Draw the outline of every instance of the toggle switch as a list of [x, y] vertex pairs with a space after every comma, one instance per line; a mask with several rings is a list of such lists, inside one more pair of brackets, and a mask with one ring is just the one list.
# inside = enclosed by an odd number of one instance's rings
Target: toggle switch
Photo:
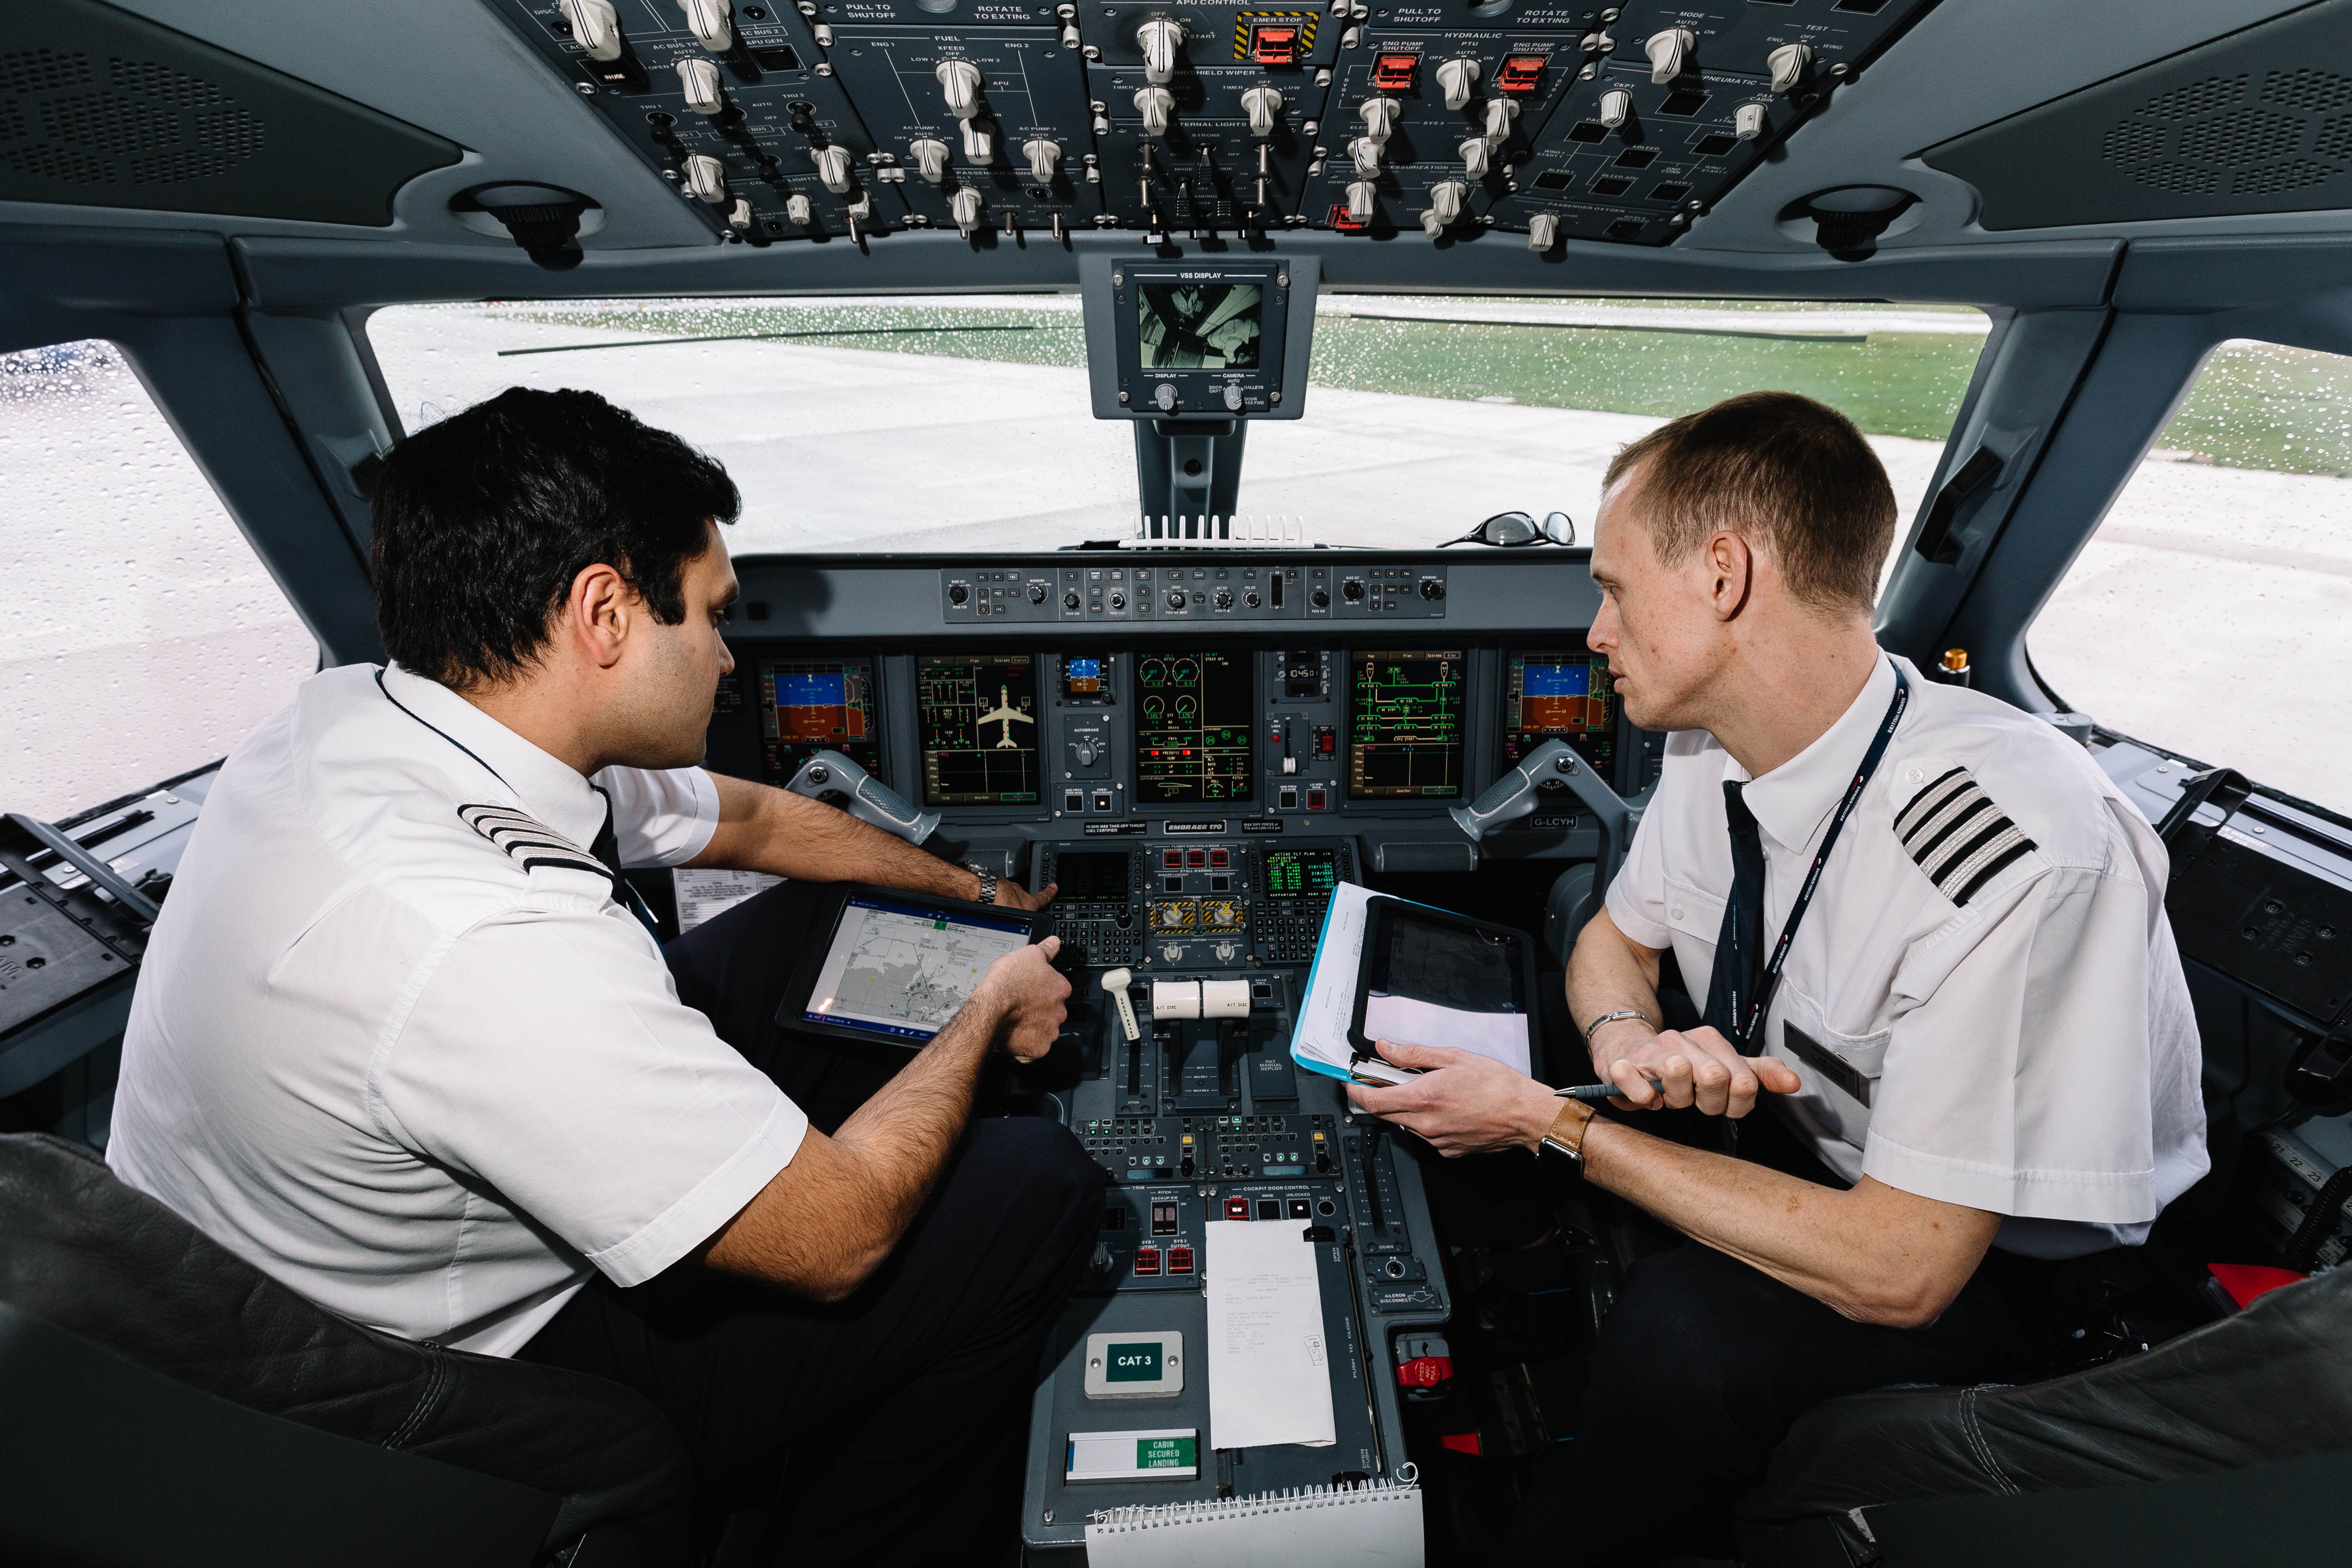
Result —
[[1469, 104], [1473, 89], [1480, 79], [1482, 68], [1476, 59], [1454, 58], [1441, 63], [1436, 68], [1435, 77], [1443, 91], [1445, 106], [1450, 110], [1462, 110]]
[[912, 142], [909, 151], [916, 160], [922, 177], [934, 183], [945, 183], [950, 179], [949, 165], [950, 150], [945, 142], [930, 138], [925, 138]]
[[604, 63], [617, 59], [622, 52], [622, 38], [615, 10], [610, 0], [561, 0], [561, 10], [570, 25], [574, 40], [582, 45], [589, 58]]
[[1612, 128], [1623, 127], [1631, 116], [1633, 105], [1631, 92], [1621, 89], [1613, 89], [1604, 93], [1601, 99], [1599, 120], [1602, 125]]
[[1133, 102], [1141, 117], [1144, 134], [1158, 138], [1167, 132], [1173, 106], [1172, 95], [1166, 87], [1149, 86], [1135, 92]]
[[721, 80], [717, 62], [705, 57], [689, 57], [677, 62], [677, 68], [682, 93], [689, 109], [706, 115], [717, 115], [724, 107], [721, 90]]
[[1241, 95], [1241, 102], [1248, 120], [1252, 135], [1259, 139], [1270, 138], [1279, 124], [1283, 100], [1279, 89], [1268, 85], [1261, 85], [1248, 89]]
[[849, 152], [839, 145], [830, 145], [814, 150], [816, 167], [822, 182], [828, 190], [837, 195], [846, 195], [851, 188], [852, 168]]
[[733, 46], [730, 0], [678, 0], [678, 6], [685, 17], [689, 29], [702, 47], [713, 54], [724, 54]]
[[724, 166], [719, 159], [706, 154], [692, 154], [684, 160], [683, 170], [688, 188], [700, 199], [714, 205], [725, 204], [729, 200]]
[[935, 68], [935, 77], [941, 85], [946, 106], [957, 119], [968, 121], [979, 112], [982, 76], [978, 66], [967, 60], [952, 59], [940, 62]]
[[1803, 80], [1812, 58], [1812, 50], [1801, 42], [1780, 46], [1769, 53], [1767, 62], [1772, 89], [1777, 92], [1789, 92]]
[[1644, 50], [1652, 65], [1652, 79], [1654, 85], [1670, 83], [1684, 71], [1696, 47], [1696, 35], [1687, 27], [1671, 27], [1653, 35], [1644, 44]]
[[1549, 252], [1557, 245], [1559, 237], [1559, 219], [1554, 214], [1539, 213], [1531, 216], [1528, 221], [1528, 248], [1538, 253]]
[[950, 209], [960, 235], [969, 238], [979, 226], [982, 208], [982, 199], [978, 191], [969, 186], [962, 186], [956, 191], [950, 200]]
[[1735, 117], [1735, 131], [1739, 141], [1756, 141], [1764, 134], [1768, 125], [1767, 111], [1763, 104], [1748, 103], [1738, 106]]
[[1048, 138], [1034, 138], [1024, 144], [1023, 151], [1034, 180], [1042, 184], [1049, 184], [1054, 180], [1061, 153], [1059, 146]]

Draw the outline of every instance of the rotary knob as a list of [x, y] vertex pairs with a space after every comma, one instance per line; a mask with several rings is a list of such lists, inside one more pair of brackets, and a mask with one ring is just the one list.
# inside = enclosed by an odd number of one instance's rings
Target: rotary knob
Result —
[[1652, 36], [1644, 44], [1644, 50], [1652, 65], [1652, 78], [1654, 84], [1668, 84], [1683, 72], [1696, 46], [1696, 35], [1687, 27], [1675, 27], [1663, 30]]
[[682, 94], [690, 109], [706, 115], [716, 115], [722, 110], [721, 80], [717, 62], [706, 57], [692, 57], [677, 61], [677, 68]]
[[788, 221], [793, 224], [805, 226], [812, 221], [813, 208], [808, 197], [800, 194], [794, 194], [787, 199], [785, 209]]
[[1093, 741], [1080, 741], [1074, 745], [1074, 757], [1079, 765], [1089, 766], [1097, 761], [1100, 753], [1099, 748]]
[[1123, 592], [1114, 591], [1108, 596], [1109, 607], [1114, 611], [1123, 611], [1127, 603], [1126, 596]]
[[1377, 177], [1381, 171], [1382, 152], [1385, 142], [1380, 139], [1368, 136], [1354, 139], [1348, 147], [1355, 172], [1370, 180]]
[[1602, 125], [1612, 128], [1623, 127], [1631, 116], [1633, 104], [1631, 93], [1620, 88], [1602, 93], [1598, 119]]
[[1172, 384], [1163, 382], [1157, 386], [1153, 395], [1153, 402], [1163, 412], [1172, 411], [1177, 405], [1177, 395]]
[[684, 160], [683, 170], [688, 186], [696, 196], [714, 205], [724, 205], [728, 199], [725, 169], [719, 160], [707, 154], [692, 154]]
[[1768, 128], [1768, 115], [1764, 105], [1751, 102], [1738, 106], [1735, 115], [1735, 131], [1739, 141], [1755, 141], [1761, 138]]
[[573, 39], [582, 45], [589, 58], [603, 62], [617, 59], [622, 52], [622, 40], [615, 9], [609, 0], [560, 0], [561, 10], [571, 27]]
[[1491, 166], [1491, 147], [1483, 136], [1475, 136], [1464, 141], [1458, 147], [1458, 152], [1463, 160], [1465, 175], [1472, 179], [1482, 179], [1488, 174]]
[[936, 183], [945, 183], [949, 178], [949, 162], [950, 150], [945, 142], [932, 138], [925, 138], [912, 142], [910, 151], [917, 160], [920, 174], [924, 179]]
[[1491, 146], [1498, 147], [1510, 137], [1513, 128], [1512, 122], [1522, 112], [1517, 100], [1496, 96], [1487, 100], [1485, 114], [1485, 136]]
[[1147, 81], [1163, 85], [1171, 79], [1177, 51], [1185, 40], [1187, 33], [1181, 22], [1170, 17], [1156, 16], [1146, 20], [1138, 29], [1137, 41], [1143, 54]]
[[688, 28], [700, 45], [712, 54], [725, 54], [733, 45], [730, 0], [678, 0], [678, 5], [686, 19]]
[[1350, 603], [1360, 602], [1364, 596], [1364, 585], [1360, 580], [1350, 578], [1342, 583], [1342, 598]]
[[1363, 101], [1359, 110], [1367, 136], [1383, 141], [1393, 133], [1400, 108], [1397, 100], [1385, 98], [1372, 98]]
[[1271, 137], [1280, 122], [1282, 98], [1279, 89], [1261, 84], [1246, 90], [1241, 96], [1241, 102], [1254, 137], [1263, 139]]
[[1158, 138], [1167, 132], [1173, 106], [1172, 95], [1165, 87], [1148, 86], [1135, 92], [1133, 102], [1141, 118], [1144, 134]]
[[1310, 592], [1309, 598], [1311, 605], [1318, 610], [1328, 608], [1330, 601], [1328, 592], [1318, 585]]
[[1079, 595], [1074, 591], [1065, 593], [1063, 599], [1063, 605], [1066, 610], [1076, 611], [1080, 607], [1081, 600]]
[[1529, 216], [1528, 245], [1529, 249], [1539, 253], [1549, 252], [1559, 241], [1559, 220], [1555, 214], [1538, 213]]
[[1167, 606], [1171, 610], [1181, 610], [1186, 605], [1186, 595], [1182, 590], [1171, 590], [1166, 596]]
[[839, 145], [829, 145], [815, 150], [814, 158], [820, 178], [826, 189], [837, 195], [846, 195], [851, 187], [852, 167], [849, 152]]
[[1233, 412], [1240, 412], [1244, 406], [1244, 394], [1238, 385], [1228, 384], [1223, 389], [1222, 399], [1227, 410]]
[[1048, 591], [1045, 584], [1033, 582], [1027, 585], [1026, 595], [1029, 602], [1034, 605], [1041, 605], [1045, 603]]
[[1772, 89], [1777, 92], [1789, 92], [1804, 79], [1812, 58], [1812, 50], [1803, 43], [1792, 43], [1772, 49], [1766, 58]]
[[1261, 595], [1257, 590], [1253, 589], [1245, 592], [1244, 595], [1244, 603], [1246, 607], [1253, 609], [1259, 607], [1262, 602]]
[[970, 60], [943, 60], [935, 67], [935, 78], [941, 85], [946, 104], [950, 112], [960, 120], [969, 120], [979, 111], [982, 76], [979, 68]]
[[1040, 136], [1025, 142], [1022, 149], [1033, 177], [1038, 184], [1049, 184], [1054, 180], [1061, 151], [1059, 144]]
[[1359, 224], [1368, 223], [1375, 216], [1377, 187], [1371, 181], [1359, 181], [1349, 184], [1347, 189], [1348, 200], [1347, 208], [1349, 221]]
[[1444, 94], [1444, 100], [1448, 109], [1456, 110], [1465, 108], [1469, 102], [1473, 89], [1481, 76], [1481, 65], [1475, 59], [1456, 58], [1443, 62], [1436, 68], [1435, 76]]
[[1226, 587], [1220, 587], [1214, 591], [1213, 599], [1215, 608], [1221, 611], [1230, 610], [1234, 606], [1234, 597], [1233, 591]]

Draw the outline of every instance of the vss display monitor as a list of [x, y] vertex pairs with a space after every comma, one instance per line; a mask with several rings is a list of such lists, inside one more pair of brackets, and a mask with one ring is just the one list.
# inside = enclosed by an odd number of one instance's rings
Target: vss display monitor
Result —
[[876, 682], [870, 659], [858, 658], [827, 659], [761, 659], [757, 666], [764, 773], [769, 783], [782, 786], [809, 756], [821, 750], [837, 751], [870, 772], [880, 772], [879, 728], [875, 709]]
[[[1502, 763], [1506, 768], [1515, 767], [1538, 747], [1553, 739], [1565, 740], [1606, 782], [1614, 778], [1619, 700], [1613, 692], [1606, 657], [1580, 648], [1514, 649], [1508, 657], [1502, 719]], [[1548, 779], [1545, 788], [1565, 789], [1564, 782]]]
[[1298, 416], [1303, 399], [1318, 266], [1276, 258], [1173, 259], [1089, 257], [1080, 267], [1097, 417], [1221, 419]]
[[1456, 650], [1358, 651], [1351, 656], [1349, 795], [1351, 800], [1454, 798], [1464, 794], [1465, 654]]
[[926, 805], [1034, 804], [1040, 798], [1036, 668], [1032, 656], [1012, 655], [982, 658], [926, 657], [918, 660], [919, 714]]
[[1146, 805], [1193, 805], [1248, 801], [1254, 799], [1255, 714], [1252, 655], [1213, 651], [1141, 655], [1136, 664], [1135, 773], [1139, 802]]

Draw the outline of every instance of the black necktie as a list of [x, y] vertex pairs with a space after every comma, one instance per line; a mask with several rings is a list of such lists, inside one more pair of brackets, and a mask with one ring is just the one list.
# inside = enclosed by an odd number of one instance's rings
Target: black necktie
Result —
[[614, 900], [634, 914], [658, 942], [662, 940], [657, 923], [635, 889], [623, 875], [613, 810], [609, 796], [603, 789], [591, 785], [604, 805], [604, 821], [590, 847], [590, 854], [604, 865], [611, 878]]
[[1734, 1005], [1735, 992], [1740, 1013], [1751, 1008], [1763, 969], [1765, 859], [1756, 818], [1744, 803], [1742, 783], [1726, 782], [1723, 787], [1735, 876], [1718, 935], [1704, 1022], [1719, 1032], [1744, 1054], [1752, 1054], [1739, 1031]]

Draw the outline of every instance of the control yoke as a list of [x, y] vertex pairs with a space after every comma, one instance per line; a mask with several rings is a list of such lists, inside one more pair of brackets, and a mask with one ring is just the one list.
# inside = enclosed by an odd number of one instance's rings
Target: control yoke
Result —
[[1478, 840], [1490, 830], [1533, 812], [1540, 784], [1549, 779], [1561, 779], [1594, 816], [1602, 839], [1597, 868], [1600, 885], [1606, 888], [1622, 863], [1643, 810], [1621, 797], [1585, 763], [1566, 742], [1555, 739], [1539, 746], [1470, 805], [1450, 808], [1454, 820], [1473, 841]]
[[785, 787], [792, 792], [818, 800], [832, 796], [856, 817], [919, 846], [936, 830], [941, 819], [939, 812], [920, 811], [844, 754], [827, 749], [814, 753], [802, 765]]

